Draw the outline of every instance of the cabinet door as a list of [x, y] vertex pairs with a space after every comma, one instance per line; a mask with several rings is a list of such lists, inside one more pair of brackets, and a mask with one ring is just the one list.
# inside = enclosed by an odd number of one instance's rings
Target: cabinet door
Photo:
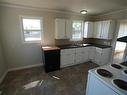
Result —
[[87, 62], [89, 60], [88, 56], [89, 48], [87, 47], [83, 47], [79, 48], [76, 48], [76, 57], [75, 58], [76, 64]]
[[105, 65], [109, 63], [110, 63], [111, 55], [111, 48], [104, 48], [102, 52], [101, 58], [100, 61], [100, 65]]
[[103, 49], [99, 48], [96, 47], [95, 55], [95, 59], [94, 60], [96, 64], [101, 65], [100, 63], [102, 56], [102, 50]]
[[65, 31], [65, 19], [56, 19], [55, 22], [55, 38], [58, 39], [65, 39], [66, 38]]
[[83, 50], [82, 58], [82, 62], [87, 62], [89, 59], [89, 47], [84, 47]]
[[88, 38], [88, 22], [85, 22], [84, 25], [83, 37], [86, 38]]
[[106, 21], [102, 21], [102, 25], [101, 38], [104, 39], [108, 39], [109, 33], [110, 21], [108, 20]]
[[99, 22], [94, 22], [94, 28], [93, 37], [96, 38], [101, 38], [101, 28], [102, 26], [101, 21], [97, 21]]
[[93, 36], [93, 22], [85, 22], [84, 25], [84, 38], [92, 38]]
[[71, 38], [72, 30], [72, 21], [70, 20], [66, 20], [66, 33], [65, 31], [66, 35], [66, 38], [69, 39]]
[[75, 58], [75, 64], [78, 64], [83, 63], [83, 58], [82, 60], [83, 56], [83, 53], [79, 52], [81, 53], [76, 53]]
[[89, 60], [90, 60], [94, 61], [95, 57], [95, 52], [96, 48], [91, 46], [90, 48], [89, 46], [89, 53], [88, 51], [89, 55], [87, 56], [89, 56]]
[[61, 66], [59, 67], [65, 67], [74, 65], [75, 55], [73, 54], [61, 54]]

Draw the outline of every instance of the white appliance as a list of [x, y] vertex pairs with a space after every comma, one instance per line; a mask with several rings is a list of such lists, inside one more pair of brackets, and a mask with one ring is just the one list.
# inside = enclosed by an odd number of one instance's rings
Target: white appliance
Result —
[[[103, 66], [90, 70], [89, 69], [88, 79], [86, 93], [86, 95], [127, 95], [127, 67], [126, 67], [127, 65], [127, 62], [123, 62], [125, 63], [118, 64], [114, 64]], [[126, 65], [125, 67], [124, 65], [125, 65]]]

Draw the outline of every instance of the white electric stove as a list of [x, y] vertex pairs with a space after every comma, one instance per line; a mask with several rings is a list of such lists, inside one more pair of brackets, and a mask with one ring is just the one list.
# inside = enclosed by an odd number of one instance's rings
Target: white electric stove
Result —
[[123, 62], [125, 63], [115, 64], [113, 64], [99, 67], [91, 70], [89, 70], [88, 79], [86, 93], [86, 95], [127, 95], [127, 62]]

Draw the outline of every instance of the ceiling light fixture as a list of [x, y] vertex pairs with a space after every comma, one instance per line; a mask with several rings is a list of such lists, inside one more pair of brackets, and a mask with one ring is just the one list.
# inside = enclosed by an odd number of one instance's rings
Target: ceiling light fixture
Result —
[[82, 14], [86, 14], [87, 12], [87, 10], [81, 10], [80, 13]]

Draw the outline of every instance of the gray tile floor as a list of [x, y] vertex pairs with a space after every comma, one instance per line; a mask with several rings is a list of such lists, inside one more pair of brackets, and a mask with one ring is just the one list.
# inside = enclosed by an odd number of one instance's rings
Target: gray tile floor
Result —
[[61, 69], [61, 70], [48, 73], [45, 73], [43, 67], [39, 67], [27, 69], [17, 71], [9, 72], [6, 77], [2, 84], [1, 83], [0, 88], [2, 91], [2, 95], [85, 95], [85, 92], [87, 80], [88, 71], [89, 69], [97, 67], [97, 65], [93, 63], [89, 62], [86, 63], [74, 66]]

